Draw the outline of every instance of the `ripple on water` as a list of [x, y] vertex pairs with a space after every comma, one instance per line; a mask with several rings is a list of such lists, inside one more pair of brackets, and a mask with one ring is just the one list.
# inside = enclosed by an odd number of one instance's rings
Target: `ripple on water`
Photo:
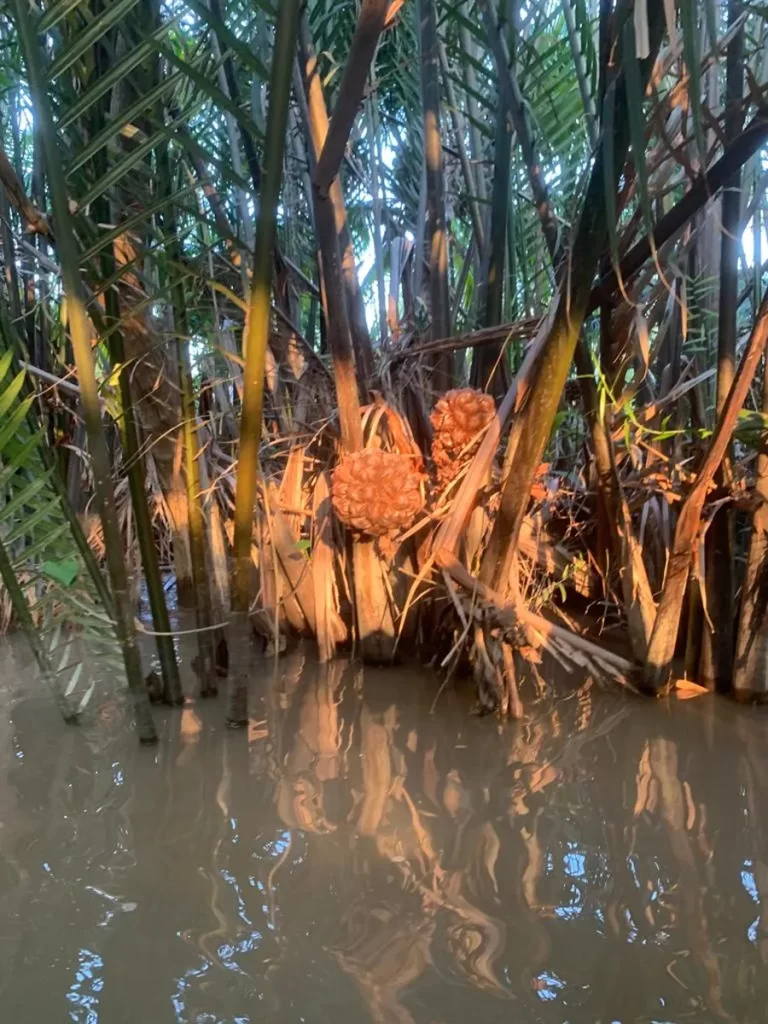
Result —
[[18, 646], [5, 645], [0, 696], [0, 1002], [3, 1020], [25, 1022], [236, 1024], [259, 1021], [375, 1021], [395, 1024], [481, 1021], [552, 1022], [768, 1021], [768, 710], [752, 711], [709, 697], [677, 704], [644, 703], [573, 679], [542, 696], [527, 692], [527, 718], [508, 725], [469, 716], [469, 694], [445, 692], [430, 714], [437, 686], [431, 675], [412, 669], [364, 670], [341, 663], [321, 668], [301, 651], [254, 667], [250, 729], [234, 734], [223, 726], [223, 700], [158, 711], [161, 743], [151, 751], [137, 747], [122, 701], [103, 697], [84, 726], [62, 726]]

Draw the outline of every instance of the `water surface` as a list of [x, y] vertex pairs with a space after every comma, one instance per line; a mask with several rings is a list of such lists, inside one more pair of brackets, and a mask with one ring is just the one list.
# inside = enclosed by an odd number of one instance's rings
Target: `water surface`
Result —
[[86, 725], [68, 729], [36, 682], [22, 647], [4, 647], [0, 685], [0, 1019], [18, 1024], [242, 1024], [259, 1021], [460, 1024], [468, 1022], [768, 1022], [768, 713], [709, 698], [655, 705], [586, 683], [526, 690], [527, 720], [506, 725], [470, 716], [471, 694], [447, 690], [431, 710], [439, 686], [431, 675], [412, 669], [372, 670], [340, 664], [321, 669], [302, 653], [254, 665], [251, 726], [238, 734], [223, 728], [223, 700], [159, 711], [160, 745], [140, 750], [123, 704], [104, 691]]

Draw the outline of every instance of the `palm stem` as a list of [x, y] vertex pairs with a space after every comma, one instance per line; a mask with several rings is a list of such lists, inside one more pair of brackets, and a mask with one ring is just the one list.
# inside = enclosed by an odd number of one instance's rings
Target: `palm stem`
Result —
[[157, 739], [143, 677], [140, 654], [138, 649], [119, 522], [117, 517], [110, 459], [102, 427], [98, 388], [91, 345], [91, 332], [86, 311], [84, 292], [79, 270], [79, 258], [63, 176], [60, 172], [60, 154], [47, 96], [41, 51], [24, 0], [14, 0], [18, 31], [26, 63], [30, 89], [38, 119], [40, 135], [48, 171], [62, 274], [63, 289], [67, 300], [68, 323], [78, 374], [84, 418], [92, 461], [95, 492], [103, 530], [107, 563], [115, 606], [117, 634], [121, 644], [128, 683], [133, 699], [138, 736], [142, 743], [154, 743]]
[[254, 508], [256, 500], [263, 411], [264, 380], [271, 311], [272, 256], [274, 248], [294, 55], [300, 4], [299, 0], [283, 0], [279, 7], [270, 79], [270, 95], [265, 144], [266, 161], [263, 172], [250, 299], [243, 344], [245, 362], [240, 430], [240, 446], [235, 503], [231, 638], [232, 664], [226, 716], [230, 726], [243, 726], [247, 721], [247, 680], [250, 673], [250, 628], [248, 618], [251, 594], [251, 554]]

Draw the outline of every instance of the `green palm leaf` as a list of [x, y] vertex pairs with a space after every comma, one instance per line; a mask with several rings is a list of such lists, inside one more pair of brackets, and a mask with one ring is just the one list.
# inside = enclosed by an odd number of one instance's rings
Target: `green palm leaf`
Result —
[[[123, 678], [121, 651], [111, 618], [105, 612], [73, 537], [59, 491], [54, 485], [55, 465], [47, 468], [41, 456], [46, 433], [31, 424], [32, 396], [22, 397], [22, 391], [28, 384], [26, 371], [21, 370], [8, 379], [13, 363], [13, 351], [8, 346], [0, 357], [0, 568], [3, 582], [11, 597], [15, 613], [30, 641], [42, 672], [51, 687], [65, 719], [75, 717], [85, 709], [93, 693], [93, 680], [84, 678], [81, 657], [86, 651], [109, 664], [111, 678]], [[0, 322], [6, 347], [12, 335], [4, 317]]]

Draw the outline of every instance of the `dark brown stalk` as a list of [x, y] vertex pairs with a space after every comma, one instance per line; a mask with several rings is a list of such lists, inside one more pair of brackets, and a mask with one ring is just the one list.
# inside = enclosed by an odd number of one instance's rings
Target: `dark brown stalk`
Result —
[[477, 199], [477, 188], [465, 140], [466, 130], [464, 118], [460, 108], [450, 73], [446, 51], [442, 41], [438, 39], [438, 52], [443, 83], [453, 125], [455, 141], [460, 160], [465, 187], [467, 203], [478, 253], [482, 254], [485, 250], [485, 243], [483, 223]]
[[[16, 249], [10, 216], [11, 204], [20, 212], [22, 223], [29, 225], [20, 206], [35, 208], [33, 202], [25, 195], [23, 187], [12, 165], [0, 146], [0, 235], [4, 257], [4, 270], [10, 313], [15, 328], [20, 332], [30, 330], [34, 338], [34, 273], [26, 274], [26, 284], [21, 292], [15, 252]], [[3, 136], [3, 124], [0, 116], [0, 141]], [[28, 345], [29, 354], [33, 356], [34, 350], [33, 345]], [[45, 219], [39, 211], [35, 211], [38, 217]], [[22, 309], [22, 296], [24, 300], [24, 309]]]
[[392, 354], [391, 363], [396, 365], [403, 361], [444, 352], [450, 352], [464, 348], [482, 348], [488, 346], [498, 346], [504, 343], [520, 343], [528, 341], [536, 335], [540, 322], [538, 318], [531, 317], [512, 322], [484, 328], [450, 338], [404, 348]]
[[[356, 379], [354, 354], [344, 298], [340, 257], [333, 205], [329, 196], [324, 197], [314, 188], [315, 217], [320, 255], [326, 323], [336, 386], [342, 446], [345, 453], [358, 452], [363, 446], [363, 434]], [[379, 559], [372, 540], [355, 539], [352, 543], [354, 600], [358, 634], [365, 660], [375, 662], [391, 659], [394, 650], [394, 624], [383, 574], [385, 570]]]
[[[565, 269], [554, 302], [553, 315], [533, 386], [525, 406], [513, 425], [508, 448], [507, 463], [508, 470], [500, 507], [482, 565], [481, 576], [504, 593], [514, 562], [519, 532], [535, 474], [547, 442], [584, 321], [588, 313], [592, 282], [601, 253], [607, 241], [607, 213], [605, 201], [605, 150], [601, 147], [595, 158], [572, 249], [575, 257]], [[614, 189], [626, 159], [629, 143], [626, 88], [623, 73], [613, 84], [613, 180], [608, 184]], [[660, 43], [664, 22], [663, 1], [648, 3], [651, 44], [650, 56], [640, 63], [641, 82], [647, 84]]]
[[0, 189], [0, 252], [2, 252], [3, 268], [3, 277], [5, 284], [5, 292], [12, 321], [15, 325], [19, 322], [22, 314], [20, 300], [18, 274], [16, 263], [15, 245], [10, 223], [10, 208], [4, 190]]
[[692, 556], [703, 526], [701, 516], [709, 486], [727, 451], [732, 434], [768, 340], [768, 292], [763, 298], [758, 315], [734, 380], [720, 415], [705, 458], [679, 516], [663, 589], [651, 638], [643, 679], [645, 688], [652, 693], [664, 693], [669, 684], [681, 613]]
[[[485, 297], [484, 326], [489, 328], [499, 323], [502, 319], [504, 284], [506, 241], [509, 201], [509, 185], [512, 138], [507, 119], [507, 109], [500, 96], [496, 124], [494, 171], [491, 214], [490, 246]], [[490, 348], [484, 350], [484, 358], [495, 362], [498, 352]]]
[[[703, 685], [723, 691], [730, 688], [734, 653], [734, 520], [732, 507], [725, 505], [717, 511], [706, 535], [706, 583], [707, 609], [711, 622], [717, 624], [715, 631], [704, 628], [699, 681]], [[716, 413], [720, 415], [732, 385], [736, 366], [738, 283], [740, 241], [741, 171], [740, 167], [724, 185], [722, 200], [722, 230], [720, 260], [720, 284], [718, 330]], [[735, 33], [727, 48], [726, 65], [726, 101], [724, 125], [726, 146], [737, 140], [743, 124], [744, 54], [744, 27]], [[741, 18], [741, 0], [730, 0], [728, 11], [729, 28]], [[718, 483], [726, 485], [730, 476], [730, 452], [726, 456], [718, 474]]]
[[[358, 370], [364, 392], [370, 369], [356, 366], [356, 355], [364, 360], [365, 348], [354, 344], [349, 312], [354, 309], [354, 298], [350, 293], [350, 272], [357, 287], [354, 260], [345, 275], [344, 254], [347, 250], [346, 217], [339, 179], [336, 174], [324, 192], [313, 180], [312, 199], [322, 281], [322, 297], [327, 335], [336, 386], [342, 447], [343, 453], [355, 453], [363, 448], [363, 436], [358, 387]], [[394, 652], [394, 623], [385, 580], [386, 569], [379, 558], [373, 541], [356, 538], [351, 544], [355, 612], [363, 656], [368, 661], [387, 661]], [[322, 149], [327, 132], [327, 114], [305, 23], [299, 46], [300, 65], [304, 73], [309, 134], [316, 153]]]
[[[328, 194], [333, 210], [341, 262], [343, 295], [347, 310], [347, 316], [358, 367], [361, 394], [367, 395], [368, 381], [373, 377], [374, 365], [373, 350], [366, 320], [364, 303], [358, 280], [354, 254], [340, 179], [337, 175], [331, 184]], [[302, 14], [299, 24], [298, 49], [299, 75], [303, 88], [296, 88], [299, 110], [305, 125], [311, 167], [314, 167], [324, 146], [329, 123], [326, 105], [306, 16]]]
[[558, 222], [553, 209], [536, 149], [535, 138], [514, 68], [510, 60], [509, 49], [486, 0], [478, 0], [496, 65], [500, 87], [514, 127], [528, 172], [534, 201], [542, 226], [550, 255], [556, 254], [560, 246]]
[[327, 193], [339, 173], [349, 136], [362, 101], [367, 77], [375, 54], [379, 38], [384, 28], [390, 0], [364, 0], [359, 13], [355, 30], [347, 57], [339, 89], [339, 95], [315, 169], [314, 182], [321, 193]]
[[613, 0], [599, 0], [598, 55], [598, 66], [599, 70], [597, 111], [602, 129], [602, 115], [605, 96], [609, 83], [615, 70], [611, 57], [611, 53], [613, 44], [614, 32]]
[[342, 446], [345, 452], [359, 451], [363, 445], [363, 438], [354, 351], [344, 295], [344, 287], [333, 203], [328, 195], [322, 197], [316, 187], [313, 191], [315, 217], [323, 285], [323, 298], [328, 346], [330, 350], [336, 386]]
[[[181, 466], [183, 447], [180, 426], [182, 415], [175, 353], [160, 333], [158, 321], [148, 314], [145, 282], [136, 268], [141, 266], [141, 234], [147, 231], [146, 223], [124, 231], [114, 242], [112, 264], [119, 272], [118, 283], [121, 357], [115, 353], [123, 377], [133, 397], [141, 396], [131, 410], [145, 448], [145, 461], [154, 465], [170, 521], [177, 600], [180, 607], [194, 607], [195, 601], [188, 532], [189, 514]], [[121, 80], [100, 100], [99, 107], [104, 120], [108, 111], [117, 117], [138, 98], [159, 85], [162, 71], [159, 58], [150, 57], [136, 69], [136, 73]], [[96, 205], [94, 211], [102, 223], [119, 223], [129, 211], [134, 195], [127, 181], [113, 192], [109, 205]], [[114, 49], [108, 41], [102, 40], [97, 49], [96, 79], [104, 74], [114, 56]], [[147, 22], [156, 28], [161, 23], [157, 0], [149, 0], [143, 7]], [[136, 127], [147, 136], [152, 132], [152, 119], [148, 110], [136, 120]], [[128, 155], [137, 143], [125, 133], [118, 140], [119, 153]], [[103, 149], [97, 157], [105, 163], [94, 176], [101, 177], [110, 161], [110, 149]], [[119, 44], [121, 51], [131, 45], [127, 35]], [[133, 474], [135, 460], [127, 452], [127, 461]], [[158, 104], [157, 115], [162, 120], [163, 110]], [[166, 174], [162, 184], [169, 189]], [[163, 162], [160, 149], [157, 161]], [[126, 434], [126, 444], [132, 443]]]
[[601, 417], [599, 397], [595, 383], [593, 367], [585, 345], [580, 343], [576, 346], [575, 359], [599, 485], [598, 493], [619, 575], [632, 653], [638, 662], [645, 659], [655, 615], [655, 604], [640, 548], [635, 537], [628, 505], [623, 493], [616, 469], [612, 438], [605, 419]]
[[[460, 20], [458, 25], [459, 31], [459, 40], [464, 57], [461, 62], [470, 132], [471, 148], [474, 165], [478, 199], [483, 210], [486, 206], [487, 196], [484, 162], [485, 151], [482, 134], [478, 126], [482, 119], [476, 97], [480, 92], [476, 68], [472, 58], [479, 61], [479, 47], [476, 40], [467, 27], [466, 22]], [[462, 13], [471, 22], [472, 16], [472, 0], [463, 0]]]
[[[615, 63], [611, 56], [614, 43], [614, 31], [613, 0], [599, 0], [598, 45], [598, 88], [597, 107], [599, 126], [602, 127], [603, 105], [608, 84], [615, 72]], [[600, 305], [600, 368], [609, 389], [612, 393], [617, 383], [619, 367], [613, 319], [615, 304], [615, 296]], [[606, 530], [610, 530], [610, 526], [606, 504], [602, 501], [598, 513], [601, 518], [599, 525], [600, 536], [599, 543], [603, 540]], [[602, 277], [611, 271], [611, 253], [604, 253], [598, 274]], [[603, 558], [606, 552], [605, 546], [599, 544], [598, 557]], [[566, 4], [571, 0], [564, 0]]]
[[[736, 654], [733, 672], [733, 693], [739, 700], [768, 700], [768, 431], [763, 430], [758, 458], [755, 494], [761, 503], [753, 514], [749, 552], [742, 594], [739, 627], [736, 639]], [[764, 417], [768, 417], [768, 362], [764, 360], [763, 374], [762, 409]]]
[[[512, 115], [550, 259], [556, 274], [561, 260], [559, 233], [548, 189], [544, 180], [537, 146], [513, 69], [509, 67], [509, 84], [500, 97], [499, 115], [504, 117], [507, 111]], [[595, 416], [599, 405], [589, 353], [581, 333], [577, 343], [576, 356], [585, 411], [590, 427], [601, 489], [610, 488], [610, 493], [604, 499], [604, 505], [618, 510], [623, 505], [612, 459], [610, 455], [611, 443], [604, 424]], [[501, 319], [501, 300], [508, 201], [509, 145], [507, 141], [507, 167], [500, 169], [505, 175], [494, 180], [493, 245], [489, 267], [489, 297], [494, 307], [486, 306], [486, 327]], [[620, 530], [618, 517], [610, 517], [614, 547], [626, 561], [632, 541], [626, 530]], [[488, 30], [497, 40], [497, 59], [510, 56], [489, 9], [484, 9]], [[497, 143], [504, 145], [504, 127], [497, 121]], [[635, 558], [635, 573], [622, 572], [624, 579], [642, 572], [641, 563]], [[641, 580], [639, 586], [646, 598], [651, 594], [646, 582]], [[488, 354], [498, 354], [494, 349], [487, 349], [480, 357], [488, 361]], [[497, 317], [494, 321], [488, 319], [488, 312]], [[644, 643], [639, 649], [645, 651]]]
[[[46, 370], [50, 367], [49, 353], [53, 350], [50, 341], [49, 290], [49, 280], [47, 274], [39, 275], [36, 288], [37, 294], [37, 308], [33, 327], [34, 345], [31, 351], [33, 363]], [[44, 157], [39, 132], [36, 131], [34, 136], [31, 196], [33, 202], [38, 209], [44, 209], [46, 205], [46, 195]], [[48, 240], [42, 232], [37, 232], [34, 237], [34, 245], [43, 260], [48, 257]], [[60, 447], [56, 453], [63, 477], [65, 478], [70, 453]], [[57, 427], [65, 428], [63, 422], [64, 415], [59, 410], [52, 418]]]
[[[337, 184], [337, 199], [341, 193], [339, 174], [349, 137], [362, 100], [366, 82], [375, 54], [379, 38], [384, 28], [390, 0], [365, 0], [359, 14], [355, 31], [347, 58], [339, 90], [339, 97], [322, 141], [313, 176], [313, 188], [317, 190], [322, 201], [328, 200], [331, 188]], [[373, 369], [371, 364], [365, 367], [367, 377]], [[315, 87], [319, 88], [320, 84], [315, 73]], [[312, 95], [308, 91], [308, 102], [312, 102]], [[354, 315], [352, 306], [347, 312]], [[365, 350], [370, 346], [369, 338]]]
[[[432, 339], [448, 337], [451, 333], [448, 277], [448, 244], [445, 213], [442, 141], [440, 118], [440, 87], [437, 21], [435, 0], [419, 0], [419, 27], [423, 116], [423, 135], [426, 171], [427, 238]], [[450, 387], [452, 379], [452, 361], [449, 356], [441, 356], [435, 363], [432, 385], [435, 391], [443, 391]]]
[[[490, 234], [490, 246], [486, 261], [483, 251], [484, 270], [481, 297], [484, 301], [483, 323], [486, 329], [498, 324], [502, 320], [507, 232], [509, 208], [509, 186], [512, 136], [508, 120], [508, 107], [503, 93], [499, 93], [497, 106], [494, 157], [494, 170], [491, 205]], [[501, 355], [504, 343], [495, 341], [475, 352], [472, 360], [471, 379], [473, 386], [484, 389]], [[491, 389], [496, 398], [501, 398], [507, 385], [505, 374], [497, 372], [494, 376]]]

